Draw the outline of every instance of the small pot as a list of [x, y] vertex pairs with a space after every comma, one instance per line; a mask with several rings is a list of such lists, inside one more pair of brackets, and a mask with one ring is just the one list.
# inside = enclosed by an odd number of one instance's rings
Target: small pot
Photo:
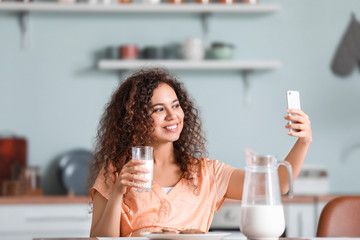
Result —
[[197, 2], [195, 3], [203, 4], [207, 4], [211, 3], [211, 0], [194, 0]]
[[228, 60], [233, 59], [234, 47], [232, 44], [220, 43], [213, 43], [210, 52], [211, 58], [215, 59]]
[[181, 52], [182, 54], [183, 59], [190, 60], [201, 60], [204, 58], [205, 54], [204, 46], [202, 40], [198, 38], [187, 38], [182, 46]]
[[242, 0], [242, 3], [253, 4], [258, 4], [259, 1], [257, 0]]
[[121, 4], [128, 4], [132, 3], [132, 0], [118, 0], [118, 3]]
[[143, 49], [143, 58], [146, 59], [164, 59], [166, 56], [166, 49], [162, 47], [150, 46]]
[[145, 0], [146, 3], [151, 4], [160, 4], [161, 2], [161, 0]]
[[173, 4], [183, 4], [184, 2], [184, 0], [168, 0], [168, 3]]
[[224, 4], [232, 4], [236, 3], [236, 0], [219, 0], [219, 3]]
[[124, 45], [120, 46], [119, 51], [119, 57], [122, 59], [137, 59], [139, 54], [139, 51], [137, 45], [130, 44], [128, 45]]

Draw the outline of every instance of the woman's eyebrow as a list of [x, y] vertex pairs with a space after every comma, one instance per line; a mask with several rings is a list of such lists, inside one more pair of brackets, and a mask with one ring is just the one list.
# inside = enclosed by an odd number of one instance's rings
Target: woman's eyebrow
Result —
[[[160, 106], [164, 105], [164, 103], [157, 103], [153, 105], [150, 107]], [[171, 102], [172, 103], [174, 103], [179, 101], [180, 100], [176, 99]]]

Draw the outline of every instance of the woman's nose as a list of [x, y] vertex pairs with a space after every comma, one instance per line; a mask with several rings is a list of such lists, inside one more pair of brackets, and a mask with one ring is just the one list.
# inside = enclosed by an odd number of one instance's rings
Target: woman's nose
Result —
[[167, 119], [171, 119], [176, 118], [176, 115], [174, 111], [172, 110], [174, 109], [170, 109], [168, 110], [167, 111], [167, 116], [166, 114]]

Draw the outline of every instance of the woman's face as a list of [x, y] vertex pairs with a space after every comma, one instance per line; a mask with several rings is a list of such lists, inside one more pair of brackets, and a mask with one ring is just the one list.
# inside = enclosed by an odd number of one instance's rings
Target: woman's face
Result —
[[151, 116], [154, 121], [153, 126], [154, 130], [153, 134], [157, 141], [157, 143], [162, 143], [173, 142], [179, 139], [180, 134], [183, 128], [184, 113], [180, 105], [179, 101], [175, 92], [169, 85], [164, 83], [160, 83], [158, 87], [154, 90], [153, 95], [151, 99], [151, 103], [152, 109]]

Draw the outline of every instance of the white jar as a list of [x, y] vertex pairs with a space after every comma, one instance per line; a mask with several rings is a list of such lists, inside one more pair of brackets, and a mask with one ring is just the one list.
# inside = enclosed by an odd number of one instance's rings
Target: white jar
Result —
[[182, 57], [187, 60], [200, 60], [204, 59], [205, 52], [204, 49], [203, 41], [201, 39], [197, 38], [187, 38], [184, 42], [183, 46], [182, 47]]
[[151, 4], [160, 4], [161, 2], [161, 0], [145, 0], [146, 3]]

